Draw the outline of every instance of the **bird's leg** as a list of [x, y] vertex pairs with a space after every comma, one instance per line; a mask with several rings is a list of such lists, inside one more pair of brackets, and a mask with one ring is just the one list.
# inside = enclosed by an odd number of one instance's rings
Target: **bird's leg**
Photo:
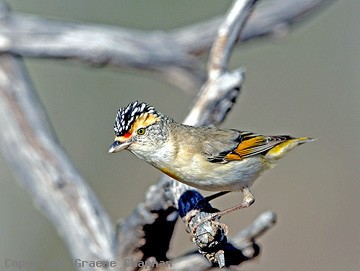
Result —
[[[216, 212], [207, 217], [202, 220], [196, 225], [195, 225], [193, 229], [193, 233], [195, 233], [198, 226], [203, 223], [207, 221], [213, 220], [214, 218], [223, 216], [227, 214], [240, 209], [249, 207], [250, 206], [254, 203], [255, 199], [254, 195], [253, 195], [248, 187], [245, 187], [242, 189], [243, 197], [242, 203], [229, 208], [222, 211]], [[214, 195], [221, 194], [223, 192], [221, 192]]]
[[254, 195], [251, 192], [249, 188], [245, 187], [242, 189], [243, 197], [242, 203], [221, 211], [214, 213], [206, 219], [207, 221], [209, 217], [209, 221], [210, 220], [216, 217], [220, 217], [232, 212], [240, 209], [249, 207], [250, 206], [254, 203], [255, 199]]
[[249, 188], [245, 187], [242, 189], [243, 197], [242, 203], [229, 208], [219, 212], [213, 214], [220, 217], [232, 212], [240, 209], [249, 207], [250, 206], [254, 203], [255, 199], [254, 195], [251, 192]]

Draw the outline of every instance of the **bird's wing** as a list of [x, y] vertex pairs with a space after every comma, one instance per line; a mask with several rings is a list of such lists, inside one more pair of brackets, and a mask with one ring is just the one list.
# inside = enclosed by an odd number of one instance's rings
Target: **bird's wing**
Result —
[[205, 142], [206, 146], [205, 154], [208, 161], [216, 163], [226, 163], [230, 161], [237, 160], [241, 160], [245, 158], [264, 153], [271, 149], [278, 144], [287, 140], [292, 139], [292, 137], [288, 136], [265, 136], [249, 132], [233, 131], [238, 133], [236, 137], [232, 132], [232, 136], [224, 137], [226, 138], [215, 137]]

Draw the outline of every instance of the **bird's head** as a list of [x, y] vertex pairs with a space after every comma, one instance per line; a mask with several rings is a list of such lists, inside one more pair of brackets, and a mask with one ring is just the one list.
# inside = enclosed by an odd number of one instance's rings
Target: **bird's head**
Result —
[[115, 153], [125, 149], [129, 150], [135, 154], [142, 156], [142, 153], [150, 152], [155, 150], [163, 143], [166, 138], [166, 129], [164, 129], [164, 116], [153, 107], [145, 103], [140, 103], [136, 101], [131, 103], [126, 108], [120, 108], [117, 112], [114, 126], [115, 138], [114, 142], [109, 149], [109, 153]]

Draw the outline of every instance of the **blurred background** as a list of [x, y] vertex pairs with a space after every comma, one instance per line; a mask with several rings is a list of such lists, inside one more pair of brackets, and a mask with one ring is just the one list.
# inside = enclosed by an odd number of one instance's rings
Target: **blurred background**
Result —
[[[319, 141], [299, 147], [282, 160], [276, 168], [266, 173], [255, 184], [252, 190], [256, 197], [256, 202], [251, 208], [234, 213], [222, 218], [230, 227], [230, 236], [248, 225], [263, 211], [272, 210], [278, 215], [278, 224], [261, 239], [262, 253], [255, 261], [242, 265], [240, 270], [328, 270], [359, 270], [360, 262], [360, 192], [359, 167], [360, 163], [360, 78], [359, 74], [360, 62], [360, 2], [355, 0], [337, 2], [293, 28], [289, 36], [282, 40], [266, 39], [248, 43], [236, 49], [231, 59], [231, 68], [246, 66], [246, 80], [238, 102], [222, 126], [268, 134], [286, 134], [316, 137]], [[26, 66], [62, 145], [97, 195], [114, 222], [129, 215], [138, 202], [142, 201], [147, 187], [158, 181], [159, 172], [127, 152], [110, 156], [106, 151], [114, 138], [112, 128], [116, 110], [134, 100], [145, 101], [179, 121], [185, 117], [194, 97], [149, 75], [111, 69], [96, 69], [77, 63], [31, 59], [25, 59]], [[232, 1], [128, 1], [12, 0], [8, 2], [13, 10], [53, 18], [92, 23], [110, 24], [144, 30], [168, 30], [202, 21], [225, 13]], [[72, 270], [73, 266], [66, 247], [49, 221], [37, 210], [28, 194], [16, 182], [4, 159], [0, 155], [0, 270], [11, 270], [4, 265], [5, 259], [36, 262], [30, 270]], [[182, 224], [178, 222], [168, 257], [175, 256], [194, 249]], [[214, 201], [219, 210], [240, 202], [241, 195], [234, 193]]]

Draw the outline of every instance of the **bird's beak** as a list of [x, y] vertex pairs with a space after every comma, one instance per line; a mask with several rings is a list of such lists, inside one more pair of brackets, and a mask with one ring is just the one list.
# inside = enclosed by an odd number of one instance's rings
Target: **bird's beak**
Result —
[[120, 141], [115, 139], [115, 141], [113, 143], [110, 147], [108, 152], [111, 153], [115, 153], [125, 149], [132, 143], [128, 142], [120, 142]]

